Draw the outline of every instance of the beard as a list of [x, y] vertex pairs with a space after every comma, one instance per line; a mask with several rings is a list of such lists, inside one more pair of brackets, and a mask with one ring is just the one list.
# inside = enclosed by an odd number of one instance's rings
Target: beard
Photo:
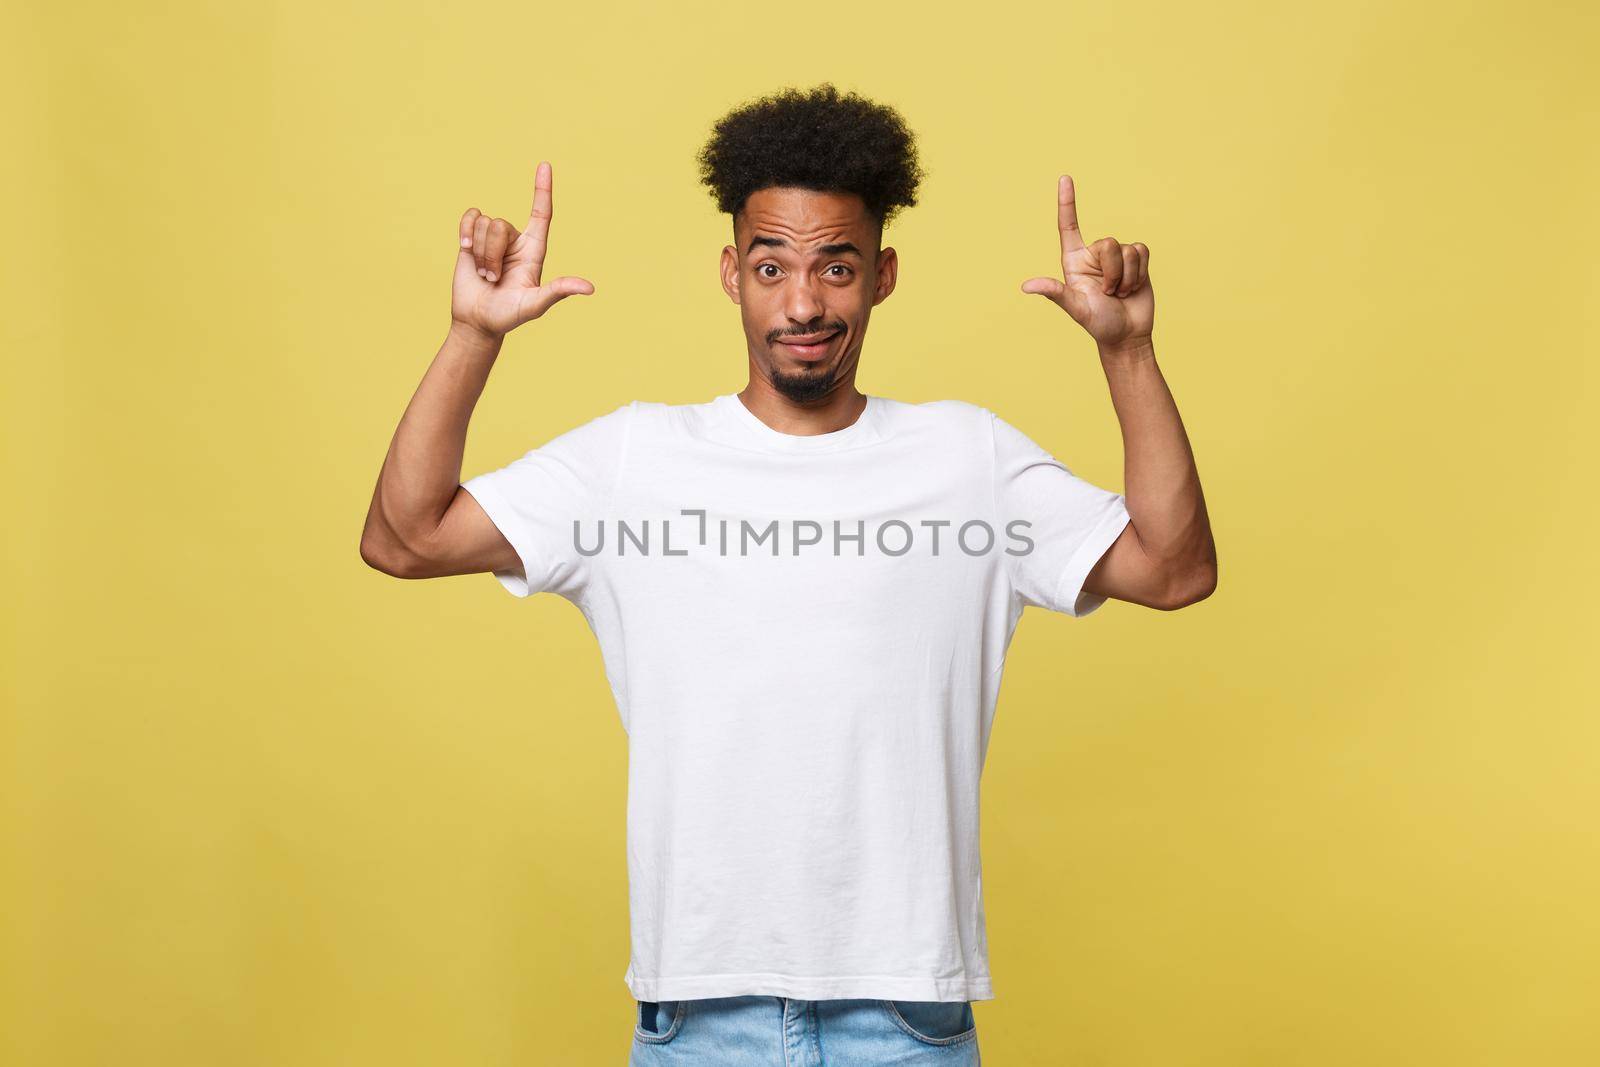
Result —
[[823, 372], [812, 374], [787, 374], [775, 370], [771, 372], [770, 379], [773, 387], [791, 402], [802, 404], [817, 400], [829, 393], [835, 384], [836, 374], [836, 366], [830, 366]]

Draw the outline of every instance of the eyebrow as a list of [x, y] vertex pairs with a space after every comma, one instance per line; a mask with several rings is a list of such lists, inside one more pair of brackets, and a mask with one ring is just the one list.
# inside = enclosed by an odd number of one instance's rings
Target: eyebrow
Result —
[[[852, 243], [847, 241], [822, 245], [817, 249], [818, 253], [825, 255], [844, 254], [853, 254], [861, 258], [862, 252]], [[755, 236], [746, 251], [747, 256], [759, 246], [766, 246], [787, 248], [791, 247], [786, 239], [775, 237]]]

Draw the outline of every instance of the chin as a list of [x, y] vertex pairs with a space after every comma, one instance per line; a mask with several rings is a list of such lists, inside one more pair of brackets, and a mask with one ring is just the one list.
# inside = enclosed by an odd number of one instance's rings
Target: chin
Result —
[[774, 370], [769, 374], [774, 388], [792, 402], [804, 403], [824, 397], [833, 387], [836, 379], [836, 366], [825, 367], [811, 367], [800, 373], [787, 373]]

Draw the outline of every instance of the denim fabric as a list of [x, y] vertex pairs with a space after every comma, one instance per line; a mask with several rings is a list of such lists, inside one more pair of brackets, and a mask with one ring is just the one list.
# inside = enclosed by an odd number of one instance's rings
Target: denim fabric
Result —
[[945, 1067], [977, 1067], [980, 1063], [976, 1026], [970, 1001], [945, 1002], [867, 999], [804, 1000], [771, 996], [754, 995], [656, 1002], [635, 1002], [634, 1033], [629, 1067], [692, 1065], [699, 1067], [878, 1067], [882, 1065], [941, 1065]]

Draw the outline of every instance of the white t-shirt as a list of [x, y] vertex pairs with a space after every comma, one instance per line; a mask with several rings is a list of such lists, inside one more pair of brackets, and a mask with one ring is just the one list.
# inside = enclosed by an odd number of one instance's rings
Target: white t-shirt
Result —
[[1081, 590], [1084, 578], [1129, 522], [1124, 497], [1086, 482], [993, 412], [956, 399], [914, 404], [873, 396], [852, 426], [816, 436], [788, 435], [766, 426], [732, 393], [701, 404], [629, 403], [463, 484], [517, 551], [522, 567], [494, 573], [514, 596], [550, 590], [576, 604], [595, 633], [629, 745], [627, 836], [632, 955], [624, 980], [636, 1000], [655, 1001], [760, 994], [802, 999], [992, 1000], [979, 852], [979, 787], [1006, 650], [1025, 604], [1083, 617], [1105, 601]]

